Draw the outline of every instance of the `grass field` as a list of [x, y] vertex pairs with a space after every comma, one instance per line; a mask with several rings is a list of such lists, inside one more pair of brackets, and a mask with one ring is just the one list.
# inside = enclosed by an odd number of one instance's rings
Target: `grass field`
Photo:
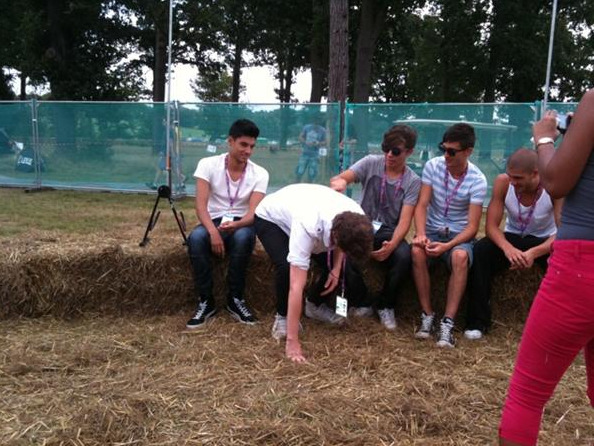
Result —
[[[496, 326], [485, 341], [469, 342], [458, 333], [456, 350], [435, 349], [434, 344], [413, 339], [417, 310], [414, 294], [405, 296], [396, 333], [387, 332], [373, 319], [351, 320], [345, 328], [337, 329], [305, 320], [304, 347], [310, 363], [297, 366], [283, 359], [283, 347], [268, 335], [274, 317], [269, 272], [252, 279], [263, 283], [251, 289], [250, 299], [261, 320], [255, 327], [242, 326], [222, 312], [203, 329], [188, 333], [183, 327], [192, 310], [191, 290], [181, 306], [156, 315], [136, 311], [118, 315], [108, 309], [59, 318], [48, 316], [36, 318], [14, 317], [0, 321], [0, 445], [250, 445], [254, 444], [329, 445], [495, 445], [500, 412], [526, 312], [510, 291], [509, 302], [495, 307]], [[30, 255], [60, 264], [71, 249], [80, 255], [96, 250], [99, 243], [117, 247], [123, 256], [157, 257], [173, 250], [184, 256], [175, 224], [166, 205], [153, 234], [153, 242], [143, 251], [138, 247], [155, 197], [118, 194], [59, 192], [24, 193], [20, 190], [0, 189], [0, 246], [3, 269]], [[594, 441], [594, 417], [585, 395], [585, 367], [582, 358], [575, 360], [545, 411], [540, 440], [543, 445], [591, 445]], [[192, 199], [175, 203], [185, 213], [190, 227], [195, 223]], [[157, 292], [141, 297], [166, 306]], [[12, 301], [3, 287], [2, 305]]]

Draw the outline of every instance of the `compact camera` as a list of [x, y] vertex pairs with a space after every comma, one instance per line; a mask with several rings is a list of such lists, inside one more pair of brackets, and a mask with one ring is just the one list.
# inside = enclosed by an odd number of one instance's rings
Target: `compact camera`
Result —
[[557, 117], [557, 128], [561, 134], [565, 134], [570, 124], [572, 117], [572, 115], [564, 114], [558, 114]]

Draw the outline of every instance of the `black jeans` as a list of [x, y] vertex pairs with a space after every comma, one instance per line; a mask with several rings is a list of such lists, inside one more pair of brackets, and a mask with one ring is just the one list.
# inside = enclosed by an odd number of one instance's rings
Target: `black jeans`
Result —
[[[271, 222], [256, 216], [254, 223], [257, 235], [273, 264], [275, 271], [275, 289], [277, 305], [277, 313], [282, 316], [287, 316], [288, 299], [290, 280], [290, 265], [287, 261], [287, 257], [289, 252], [289, 236], [277, 225]], [[324, 296], [320, 296], [328, 276], [327, 259], [327, 253], [311, 254], [311, 259], [322, 269], [322, 273], [319, 279], [309, 290], [308, 300], [318, 305], [325, 301]]]
[[[386, 275], [381, 293], [373, 298], [369, 295], [360, 270], [356, 264], [347, 260], [346, 271], [346, 294], [349, 301], [349, 306], [359, 307], [364, 306], [374, 306], [378, 309], [395, 308], [402, 282], [405, 278], [410, 277], [411, 266], [412, 262], [411, 257], [411, 249], [409, 244], [404, 239], [390, 255], [381, 263], [387, 267], [387, 271]], [[383, 226], [374, 234], [374, 250], [381, 248], [383, 242], [391, 240], [394, 232], [394, 228]]]
[[[494, 275], [506, 269], [510, 269], [511, 264], [501, 249], [486, 237], [478, 241], [473, 248], [474, 261], [469, 276], [468, 296], [466, 320], [466, 329], [487, 332], [491, 326], [492, 321], [491, 300], [491, 285]], [[506, 232], [505, 237], [507, 241], [517, 248], [524, 252], [543, 243], [547, 239], [528, 235], [524, 237], [516, 234]], [[546, 271], [548, 255], [544, 255], [534, 260]]]

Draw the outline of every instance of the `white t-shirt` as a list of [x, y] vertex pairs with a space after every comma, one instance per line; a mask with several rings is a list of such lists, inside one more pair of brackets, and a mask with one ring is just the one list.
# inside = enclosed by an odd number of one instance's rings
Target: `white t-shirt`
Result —
[[294, 184], [285, 187], [265, 197], [256, 208], [256, 215], [261, 218], [277, 225], [289, 236], [289, 253], [286, 260], [292, 265], [305, 270], [309, 268], [311, 255], [327, 251], [331, 245], [331, 235], [332, 221], [337, 214], [348, 211], [365, 215], [360, 205], [350, 198], [325, 186], [314, 184]]
[[208, 202], [208, 211], [212, 219], [221, 217], [226, 214], [236, 217], [242, 217], [249, 211], [249, 200], [252, 192], [266, 193], [269, 177], [268, 172], [262, 167], [249, 160], [243, 177], [236, 181], [231, 180], [227, 173], [225, 166], [226, 154], [200, 159], [194, 174], [194, 178], [206, 180], [210, 185], [210, 194]]

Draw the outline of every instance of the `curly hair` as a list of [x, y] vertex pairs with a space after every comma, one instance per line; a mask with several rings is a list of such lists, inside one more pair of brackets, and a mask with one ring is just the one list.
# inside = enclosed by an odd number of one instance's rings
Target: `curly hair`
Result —
[[344, 251], [346, 255], [350, 257], [354, 260], [362, 260], [368, 257], [372, 249], [374, 236], [373, 233], [373, 228], [368, 217], [362, 214], [349, 211], [345, 211], [335, 216], [332, 223], [332, 232], [334, 240], [338, 247]]

